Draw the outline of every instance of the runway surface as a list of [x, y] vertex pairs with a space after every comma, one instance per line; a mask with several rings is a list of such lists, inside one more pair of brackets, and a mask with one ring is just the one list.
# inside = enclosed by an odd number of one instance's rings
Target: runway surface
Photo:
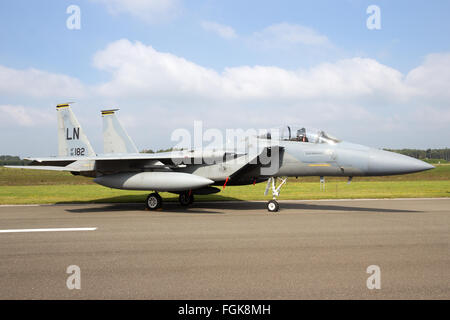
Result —
[[[275, 214], [266, 212], [265, 202], [196, 203], [190, 209], [181, 209], [176, 203], [165, 203], [163, 211], [154, 212], [144, 211], [142, 205], [102, 205], [94, 204], [38, 206], [0, 206], [0, 261], [0, 299], [130, 299], [381, 299], [449, 299], [450, 260], [449, 253], [450, 199], [405, 200], [286, 201], [280, 201], [281, 211]], [[369, 290], [365, 284], [369, 275], [366, 270], [369, 265], [378, 265], [381, 271], [381, 289]], [[68, 290], [65, 282], [70, 275], [66, 271], [70, 265], [80, 266], [81, 274], [81, 289]]]

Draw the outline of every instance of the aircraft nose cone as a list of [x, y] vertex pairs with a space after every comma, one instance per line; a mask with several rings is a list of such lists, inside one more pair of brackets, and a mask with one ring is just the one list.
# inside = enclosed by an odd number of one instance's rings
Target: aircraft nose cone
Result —
[[434, 168], [434, 166], [420, 160], [407, 156], [391, 152], [380, 150], [374, 149], [369, 150], [369, 163], [368, 167], [369, 175], [390, 175], [411, 173], [423, 171], [428, 170]]

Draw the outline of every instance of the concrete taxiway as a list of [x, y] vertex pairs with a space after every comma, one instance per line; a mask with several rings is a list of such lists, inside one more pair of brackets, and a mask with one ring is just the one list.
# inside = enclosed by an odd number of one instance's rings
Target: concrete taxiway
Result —
[[[195, 203], [190, 209], [182, 209], [175, 203], [165, 203], [163, 211], [151, 212], [143, 210], [143, 205], [130, 204], [104, 205], [96, 204], [33, 206], [0, 206], [0, 299], [83, 299], [87, 298], [140, 299], [378, 299], [449, 299], [450, 260], [449, 249], [450, 199], [403, 199], [397, 200], [285, 201], [280, 201], [282, 210], [278, 213], [267, 213], [265, 202], [241, 202]], [[379, 266], [381, 273], [381, 289], [369, 290], [365, 284], [369, 275], [366, 271], [370, 265]], [[81, 273], [81, 289], [69, 290], [65, 283], [71, 274], [65, 273], [70, 265], [79, 266]]]

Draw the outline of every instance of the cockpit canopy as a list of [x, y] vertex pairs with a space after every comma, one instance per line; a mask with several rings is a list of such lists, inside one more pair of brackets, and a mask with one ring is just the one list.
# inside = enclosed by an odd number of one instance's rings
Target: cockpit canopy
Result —
[[268, 132], [258, 137], [268, 139], [277, 139], [283, 141], [294, 141], [306, 143], [319, 143], [336, 144], [342, 141], [332, 136], [321, 130], [312, 129], [299, 126], [286, 126], [282, 127], [268, 130]]

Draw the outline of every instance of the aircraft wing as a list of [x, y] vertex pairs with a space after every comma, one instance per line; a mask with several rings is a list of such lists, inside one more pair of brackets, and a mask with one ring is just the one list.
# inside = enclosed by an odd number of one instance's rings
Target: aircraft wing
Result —
[[212, 150], [178, 151], [148, 154], [146, 153], [120, 153], [78, 157], [74, 156], [65, 156], [42, 158], [27, 158], [33, 161], [27, 166], [14, 167], [16, 168], [78, 172], [85, 172], [98, 170], [104, 172], [115, 171], [120, 168], [127, 168], [138, 169], [149, 168], [153, 169], [162, 168], [171, 169], [204, 163], [213, 164], [212, 167], [206, 166], [199, 169], [198, 174], [202, 173], [206, 169], [205, 175], [209, 175], [213, 170], [217, 175], [217, 180], [221, 180], [221, 177], [234, 177], [242, 175], [251, 168], [259, 167], [264, 165], [260, 158], [267, 153], [268, 148], [280, 148], [277, 144], [260, 148], [251, 147], [246, 154], [233, 152], [224, 150]]
[[174, 152], [156, 153], [150, 154], [144, 153], [126, 154], [110, 154], [78, 157], [74, 156], [64, 156], [41, 158], [25, 158], [32, 161], [28, 166], [5, 166], [11, 168], [62, 171], [76, 172], [91, 171], [95, 170], [95, 164], [103, 167], [102, 163], [105, 164], [110, 163], [113, 167], [118, 163], [132, 163], [136, 167], [155, 168], [168, 167], [170, 168], [178, 165], [191, 164], [197, 164], [196, 158], [200, 158], [203, 161], [222, 159], [231, 153], [223, 151], [206, 151], [202, 152], [194, 151], [178, 151]]
[[77, 157], [73, 156], [63, 157], [31, 158], [26, 158], [26, 160], [31, 160], [32, 164], [48, 163], [49, 165], [52, 163], [68, 163], [80, 160], [97, 161], [107, 161], [130, 160], [158, 160], [166, 163], [168, 159], [178, 163], [180, 160], [189, 159], [201, 158], [205, 160], [222, 158], [233, 153], [222, 151], [206, 151], [202, 152], [198, 151], [177, 151], [175, 152], [153, 153], [152, 154], [142, 153], [107, 154], [92, 156]]

